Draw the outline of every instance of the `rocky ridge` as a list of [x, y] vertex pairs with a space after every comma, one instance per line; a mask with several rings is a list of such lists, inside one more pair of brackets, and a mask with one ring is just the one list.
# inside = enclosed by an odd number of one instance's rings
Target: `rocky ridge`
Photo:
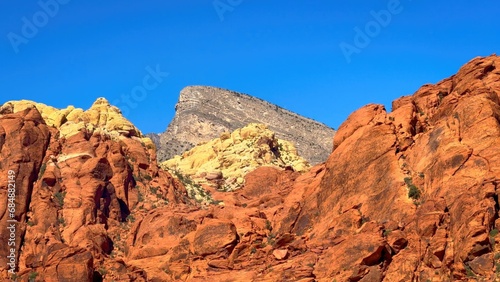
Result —
[[117, 107], [110, 105], [108, 101], [104, 98], [98, 98], [89, 109], [85, 111], [80, 108], [76, 108], [73, 106], [69, 106], [65, 109], [58, 109], [44, 104], [26, 100], [5, 102], [0, 108], [0, 114], [16, 113], [35, 106], [39, 112], [47, 125], [58, 129], [61, 137], [66, 138], [76, 134], [82, 130], [87, 130], [92, 133], [95, 130], [100, 130], [115, 137], [120, 136], [131, 137], [133, 136], [142, 138], [142, 141], [152, 145], [152, 141], [147, 140], [137, 128], [129, 121], [122, 116], [121, 112]]
[[[190, 199], [183, 185], [169, 174], [157, 167], [155, 152], [133, 136], [114, 139], [95, 131], [90, 135], [85, 130], [65, 140], [58, 140], [58, 129], [47, 125], [37, 109], [32, 107], [16, 113], [5, 113], [0, 116], [0, 193], [6, 198], [8, 170], [14, 170], [18, 189], [16, 215], [20, 230], [16, 239], [20, 261], [18, 274], [24, 281], [33, 276], [38, 281], [92, 281], [97, 278], [106, 281], [425, 281], [497, 281], [500, 277], [500, 210], [498, 197], [500, 193], [500, 57], [494, 56], [474, 59], [462, 67], [457, 74], [434, 85], [425, 85], [412, 95], [394, 100], [392, 112], [387, 112], [382, 105], [368, 105], [353, 113], [340, 127], [333, 140], [334, 148], [326, 162], [315, 166], [304, 173], [276, 167], [260, 167], [246, 174], [243, 187], [233, 192], [215, 191], [212, 196], [223, 201], [224, 205], [201, 206]], [[0, 236], [6, 239], [6, 205], [0, 204]], [[2, 255], [0, 269], [2, 278], [8, 278], [5, 259]], [[57, 161], [61, 152], [77, 154], [75, 158]], [[0, 249], [2, 254], [7, 252], [4, 244]]]
[[158, 159], [163, 162], [192, 148], [199, 143], [208, 141], [219, 136], [224, 132], [231, 132], [250, 123], [257, 123], [266, 124], [271, 131], [275, 132], [278, 138], [292, 142], [298, 150], [298, 154], [313, 164], [325, 161], [332, 149], [332, 137], [336, 132], [329, 127], [311, 119], [306, 118], [273, 104], [251, 96], [219, 88], [203, 86], [189, 86], [182, 90], [175, 108], [176, 112], [172, 121], [165, 132], [159, 135], [153, 134], [147, 134], [157, 144], [158, 152]]

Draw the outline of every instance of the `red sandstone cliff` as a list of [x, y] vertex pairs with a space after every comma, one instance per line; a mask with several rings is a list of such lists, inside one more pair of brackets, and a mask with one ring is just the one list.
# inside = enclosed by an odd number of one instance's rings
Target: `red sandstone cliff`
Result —
[[[500, 58], [492, 56], [473, 60], [461, 68], [457, 74], [434, 85], [424, 85], [416, 94], [393, 101], [393, 112], [387, 112], [382, 105], [368, 105], [353, 113], [340, 127], [334, 139], [334, 149], [326, 163], [317, 165], [304, 174], [262, 166], [246, 176], [244, 187], [232, 193], [212, 191], [213, 198], [224, 201], [224, 205], [199, 206], [189, 199], [182, 184], [157, 166], [154, 149], [144, 145], [136, 136], [111, 137], [99, 131], [83, 131], [68, 138], [59, 138], [58, 128], [47, 125], [37, 109], [31, 107], [21, 112], [0, 114], [0, 236], [7, 239], [7, 186], [9, 169], [16, 172], [16, 217], [19, 221], [16, 242], [19, 259], [19, 275], [24, 281], [33, 278], [37, 281], [90, 281], [102, 278], [107, 281], [460, 281], [475, 280], [494, 281], [500, 273], [499, 229], [500, 157], [500, 76]], [[2, 277], [7, 277], [6, 243], [0, 246]]]

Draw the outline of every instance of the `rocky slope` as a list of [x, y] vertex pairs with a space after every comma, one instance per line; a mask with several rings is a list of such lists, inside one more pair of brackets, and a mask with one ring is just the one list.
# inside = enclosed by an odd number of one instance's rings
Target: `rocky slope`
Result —
[[332, 150], [332, 137], [335, 131], [323, 124], [301, 116], [255, 97], [219, 88], [202, 86], [188, 86], [181, 91], [176, 108], [176, 114], [165, 132], [159, 135], [155, 134], [147, 134], [157, 144], [159, 161], [164, 161], [172, 158], [193, 147], [199, 143], [208, 141], [219, 136], [224, 132], [231, 132], [250, 123], [260, 123], [265, 124], [281, 139], [291, 141], [297, 148], [300, 155], [313, 164], [325, 161]]
[[[59, 138], [59, 129], [47, 125], [37, 109], [31, 107], [16, 113], [3, 113], [0, 117], [0, 180], [2, 199], [7, 198], [8, 169], [14, 171], [18, 189], [15, 217], [20, 222], [16, 240], [16, 251], [20, 256], [18, 275], [25, 281], [31, 277], [39, 281], [176, 281], [496, 281], [500, 276], [499, 221], [500, 160], [500, 57], [492, 56], [472, 60], [461, 68], [457, 74], [434, 85], [425, 85], [412, 95], [393, 101], [393, 112], [387, 112], [382, 105], [368, 105], [353, 113], [340, 127], [333, 141], [334, 148], [326, 162], [315, 166], [304, 173], [276, 167], [260, 167], [246, 174], [243, 187], [233, 192], [214, 191], [213, 198], [224, 201], [224, 205], [201, 206], [190, 199], [183, 185], [168, 173], [158, 168], [153, 150], [142, 144], [140, 137], [119, 135], [115, 138], [100, 131], [89, 132], [83, 129], [71, 138]], [[7, 207], [4, 200], [0, 206], [0, 237], [7, 238]], [[1, 278], [8, 277], [4, 244], [1, 248]]]

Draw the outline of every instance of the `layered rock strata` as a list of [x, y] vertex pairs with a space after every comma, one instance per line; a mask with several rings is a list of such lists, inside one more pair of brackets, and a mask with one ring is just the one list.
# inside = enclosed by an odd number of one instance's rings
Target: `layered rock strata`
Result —
[[299, 154], [313, 165], [326, 160], [332, 149], [332, 137], [335, 132], [332, 128], [311, 119], [307, 118], [265, 101], [251, 96], [219, 88], [203, 86], [189, 86], [182, 90], [175, 108], [177, 112], [165, 132], [159, 135], [155, 134], [148, 134], [158, 146], [158, 159], [163, 162], [192, 148], [200, 142], [205, 142], [218, 137], [224, 132], [231, 132], [237, 129], [242, 128], [250, 123], [259, 123], [267, 125], [271, 131], [275, 132], [278, 138], [292, 142], [296, 147]]

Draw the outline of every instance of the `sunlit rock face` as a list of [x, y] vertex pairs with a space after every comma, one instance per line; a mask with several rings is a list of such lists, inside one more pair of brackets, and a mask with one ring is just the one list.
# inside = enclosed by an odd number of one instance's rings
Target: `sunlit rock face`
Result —
[[[204, 184], [199, 186], [214, 200], [204, 202], [192, 197], [183, 185], [193, 180], [181, 174], [174, 176], [157, 165], [155, 147], [127, 130], [111, 131], [95, 121], [64, 137], [59, 130], [68, 122], [50, 123], [40, 108], [31, 106], [17, 111], [10, 105], [0, 107], [0, 238], [9, 238], [9, 181], [15, 181], [16, 193], [14, 253], [17, 257], [17, 275], [20, 281], [377, 281], [497, 281], [500, 252], [499, 217], [500, 167], [500, 58], [491, 56], [474, 59], [462, 67], [457, 74], [434, 85], [425, 85], [414, 94], [394, 100], [392, 113], [380, 105], [368, 105], [354, 112], [340, 127], [333, 140], [334, 146], [326, 161], [301, 172], [289, 166], [261, 165], [245, 174], [239, 188], [233, 191], [224, 191]], [[249, 150], [245, 136], [270, 129], [259, 124], [243, 130], [224, 133], [212, 144], [214, 149], [222, 150], [238, 139]], [[0, 276], [2, 281], [9, 279], [7, 255], [0, 257]], [[206, 172], [205, 179], [215, 181], [224, 176], [217, 172]], [[269, 135], [270, 142], [263, 142], [252, 150], [275, 147]], [[0, 249], [1, 254], [11, 253], [6, 243]], [[194, 151], [183, 156], [188, 159], [198, 153]]]

